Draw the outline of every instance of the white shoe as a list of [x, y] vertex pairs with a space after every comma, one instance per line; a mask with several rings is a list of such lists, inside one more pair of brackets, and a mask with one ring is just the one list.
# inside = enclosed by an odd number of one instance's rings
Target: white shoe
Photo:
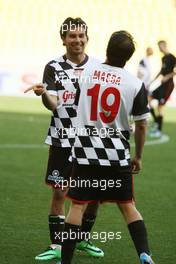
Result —
[[151, 132], [149, 133], [149, 137], [154, 138], [160, 138], [162, 136], [162, 132], [158, 130], [154, 131], [156, 132]]
[[140, 260], [141, 264], [154, 264], [153, 260], [152, 259], [149, 255], [145, 253], [141, 253], [140, 256]]

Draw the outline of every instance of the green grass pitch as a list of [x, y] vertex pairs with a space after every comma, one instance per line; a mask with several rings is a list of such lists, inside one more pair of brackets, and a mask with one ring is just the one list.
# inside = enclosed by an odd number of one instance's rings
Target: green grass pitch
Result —
[[[47, 247], [49, 243], [47, 220], [51, 192], [50, 188], [45, 185], [44, 180], [48, 152], [47, 147], [42, 147], [48, 127], [50, 118], [50, 113], [42, 105], [40, 100], [28, 98], [0, 97], [0, 199], [1, 208], [0, 213], [0, 264], [33, 264], [37, 262], [33, 258]], [[171, 138], [168, 143], [158, 145], [146, 146], [143, 158], [143, 169], [139, 176], [135, 176], [135, 189], [136, 205], [144, 217], [148, 229], [150, 245], [156, 264], [175, 264], [176, 254], [176, 213], [175, 209], [176, 193], [176, 168], [175, 164], [176, 156], [176, 125], [175, 121], [176, 113], [176, 109], [166, 108], [165, 118], [164, 131]], [[122, 236], [121, 240], [110, 240], [105, 243], [95, 240], [94, 243], [103, 249], [105, 253], [104, 259], [93, 259], [77, 252], [74, 258], [74, 263], [80, 264], [83, 263], [89, 264], [93, 263], [102, 264], [137, 264], [138, 260], [135, 250], [129, 236], [128, 231], [120, 213], [114, 204], [104, 204], [100, 208], [96, 223], [94, 227], [94, 231], [121, 232]], [[56, 261], [51, 261], [46, 263], [56, 263]]]

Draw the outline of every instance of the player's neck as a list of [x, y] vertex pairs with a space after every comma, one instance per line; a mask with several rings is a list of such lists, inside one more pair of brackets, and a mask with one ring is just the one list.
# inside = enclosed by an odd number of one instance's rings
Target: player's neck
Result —
[[104, 63], [105, 64], [109, 65], [110, 66], [114, 66], [110, 64], [107, 58], [106, 59]]
[[72, 54], [73, 55], [66, 53], [66, 55], [67, 59], [76, 64], [79, 64], [84, 61], [84, 60], [86, 56], [85, 54], [74, 55]]
[[164, 55], [168, 55], [170, 52], [167, 50], [166, 49], [163, 53]]
[[108, 59], [107, 57], [104, 63], [105, 64], [106, 64], [113, 67], [124, 68], [124, 66], [116, 65], [113, 64], [108, 61]]

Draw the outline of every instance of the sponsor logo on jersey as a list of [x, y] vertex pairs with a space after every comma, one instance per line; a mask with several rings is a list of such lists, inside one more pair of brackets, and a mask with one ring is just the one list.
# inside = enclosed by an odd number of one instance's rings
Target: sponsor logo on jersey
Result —
[[59, 176], [59, 171], [57, 170], [53, 170], [52, 175], [55, 176]]
[[53, 174], [48, 176], [48, 180], [52, 181], [56, 181], [54, 182], [59, 181], [60, 181], [64, 178], [63, 177], [58, 175], [60, 174], [58, 170], [53, 170], [52, 173]]
[[70, 92], [66, 90], [63, 94], [63, 101], [65, 104], [68, 100], [72, 99], [71, 100], [75, 99], [76, 93], [72, 92]]
[[62, 71], [57, 71], [57, 76], [59, 80], [63, 80], [68, 79], [68, 75], [66, 74], [64, 70], [60, 70]]

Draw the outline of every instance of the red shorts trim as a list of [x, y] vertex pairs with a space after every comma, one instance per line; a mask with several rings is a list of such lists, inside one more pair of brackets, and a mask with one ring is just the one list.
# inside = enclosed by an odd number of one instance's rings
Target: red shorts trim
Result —
[[101, 203], [120, 203], [118, 204], [125, 203], [135, 203], [134, 200], [134, 199], [122, 201], [120, 200], [81, 200], [81, 201], [71, 198], [70, 197], [66, 195], [66, 199], [71, 200], [73, 203], [84, 204], [97, 203], [99, 201]]

